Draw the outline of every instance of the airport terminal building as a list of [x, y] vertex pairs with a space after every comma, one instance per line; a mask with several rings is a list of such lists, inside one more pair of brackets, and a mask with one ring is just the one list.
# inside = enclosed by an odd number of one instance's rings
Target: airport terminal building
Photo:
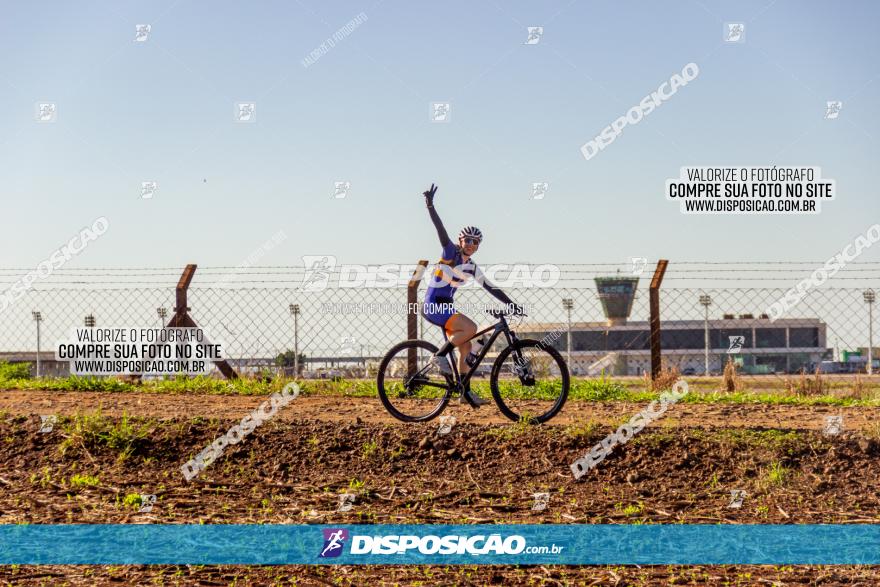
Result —
[[[720, 373], [730, 358], [740, 366], [740, 372], [757, 374], [796, 373], [830, 357], [831, 350], [825, 347], [825, 324], [818, 319], [781, 319], [771, 323], [769, 319], [743, 317], [708, 321], [709, 339], [709, 369], [711, 373]], [[621, 325], [610, 325], [606, 322], [576, 322], [571, 324], [572, 360], [571, 371], [577, 375], [604, 369], [606, 373], [616, 375], [639, 375], [650, 371], [650, 324], [646, 321], [636, 321]], [[681, 372], [693, 370], [696, 375], [705, 372], [705, 320], [662, 321], [661, 342], [664, 364], [677, 367]], [[552, 332], [563, 332], [551, 345], [563, 352], [567, 350], [567, 323], [526, 324], [516, 329], [521, 338], [542, 338]], [[730, 337], [743, 336], [742, 348], [730, 353]]]
[[[728, 360], [734, 360], [741, 372], [754, 374], [797, 373], [832, 357], [826, 343], [826, 325], [818, 318], [779, 319], [772, 322], [765, 314], [757, 318], [749, 314], [736, 316], [728, 314], [721, 319], [701, 320], [661, 320], [661, 343], [664, 365], [677, 367], [682, 373], [701, 374], [705, 373], [707, 346], [709, 373], [720, 374]], [[595, 279], [606, 318], [604, 322], [571, 322], [571, 370], [573, 374], [598, 375], [602, 370], [611, 375], [640, 375], [650, 371], [650, 325], [648, 321], [628, 321], [638, 281], [627, 276]], [[565, 322], [523, 324], [516, 329], [520, 337], [552, 340], [551, 346], [566, 353], [569, 325]]]

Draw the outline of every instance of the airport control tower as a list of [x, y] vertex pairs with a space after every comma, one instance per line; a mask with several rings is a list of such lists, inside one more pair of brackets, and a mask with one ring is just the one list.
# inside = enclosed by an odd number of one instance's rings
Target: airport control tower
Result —
[[625, 325], [632, 308], [639, 279], [636, 277], [628, 277], [614, 276], [612, 277], [596, 277], [595, 282], [605, 315], [609, 326]]

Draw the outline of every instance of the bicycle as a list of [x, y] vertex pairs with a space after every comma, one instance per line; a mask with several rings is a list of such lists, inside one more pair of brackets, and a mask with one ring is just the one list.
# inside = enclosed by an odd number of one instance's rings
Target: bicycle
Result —
[[[540, 424], [554, 417], [562, 408], [569, 392], [570, 378], [567, 364], [559, 352], [554, 348], [534, 339], [519, 339], [509, 326], [506, 317], [510, 312], [494, 310], [486, 312], [499, 321], [476, 333], [470, 341], [492, 331], [467, 374], [460, 376], [454, 350], [447, 354], [452, 370], [451, 376], [441, 373], [434, 354], [440, 349], [425, 340], [406, 340], [391, 348], [380, 363], [377, 378], [377, 387], [381, 401], [391, 415], [404, 422], [424, 422], [435, 418], [443, 411], [454, 394], [462, 395], [465, 386], [471, 379], [497, 339], [503, 334], [508, 344], [498, 354], [493, 363], [489, 381], [493, 399], [502, 413], [513, 421]], [[473, 404], [465, 393], [468, 403]]]

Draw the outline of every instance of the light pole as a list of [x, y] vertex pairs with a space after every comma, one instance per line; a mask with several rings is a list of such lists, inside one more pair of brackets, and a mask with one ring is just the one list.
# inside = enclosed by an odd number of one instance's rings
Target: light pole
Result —
[[40, 354], [41, 338], [40, 325], [42, 321], [42, 316], [40, 311], [32, 311], [32, 315], [33, 319], [36, 323], [37, 333], [37, 343], [36, 366], [36, 376], [39, 378], [41, 375], [41, 365]]
[[299, 304], [290, 304], [289, 309], [294, 321], [294, 377], [299, 376], [299, 362], [298, 339], [298, 316], [300, 312], [300, 308]]
[[161, 323], [163, 330], [165, 327], [165, 319], [167, 316], [167, 309], [163, 307], [158, 307], [157, 310], [158, 317], [160, 318]]
[[705, 375], [709, 376], [710, 372], [709, 357], [709, 307], [712, 303], [711, 296], [704, 294], [699, 297], [699, 303], [704, 306], [705, 311], [704, 324], [704, 349], [705, 371]]
[[369, 356], [364, 354], [365, 348], [368, 354], [371, 350], [371, 345], [367, 344], [361, 344], [360, 349], [361, 355], [364, 359], [365, 378], [370, 378], [369, 369]]
[[94, 328], [96, 323], [94, 315], [90, 314], [90, 315], [85, 316], [84, 323], [85, 327], [90, 328]]
[[873, 322], [872, 307], [875, 300], [875, 292], [872, 290], [866, 290], [863, 294], [863, 298], [868, 305], [869, 313], [869, 320], [868, 324], [869, 328], [869, 334], [867, 374], [872, 376], [873, 372], [873, 367], [872, 365], [873, 357], [872, 353], [873, 349]]
[[562, 301], [563, 308], [567, 311], [567, 360], [569, 369], [573, 371], [574, 369], [571, 356], [572, 349], [571, 328], [571, 312], [574, 306], [572, 298], [563, 298]]

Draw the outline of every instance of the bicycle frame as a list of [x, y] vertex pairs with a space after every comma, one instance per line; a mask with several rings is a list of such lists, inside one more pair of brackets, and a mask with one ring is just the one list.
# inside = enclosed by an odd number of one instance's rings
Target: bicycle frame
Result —
[[[488, 383], [496, 404], [506, 417], [517, 422], [526, 421], [531, 424], [541, 424], [552, 418], [562, 409], [570, 388], [569, 373], [565, 361], [556, 349], [544, 345], [541, 341], [519, 338], [510, 325], [505, 314], [490, 312], [496, 322], [479, 330], [464, 342], [470, 342], [479, 337], [486, 336], [486, 343], [474, 356], [473, 366], [463, 375], [457, 363], [463, 358], [455, 354], [455, 346], [447, 339], [441, 349], [450, 365], [438, 365], [437, 356], [438, 348], [432, 343], [422, 340], [407, 340], [397, 344], [384, 356], [377, 380], [379, 396], [386, 409], [396, 418], [404, 422], [424, 422], [436, 417], [445, 409], [453, 395], [460, 395], [463, 402], [477, 408], [483, 403], [466, 391], [474, 374], [486, 359], [491, 349], [503, 334], [507, 345], [499, 342], [500, 353], [493, 363]], [[542, 387], [541, 391], [558, 392], [552, 406], [545, 401], [536, 403], [544, 413], [531, 414], [534, 402], [525, 404], [525, 412], [517, 405], [508, 400], [553, 400], [553, 396], [545, 397], [527, 393], [521, 397], [515, 394], [507, 397], [507, 382], [515, 382], [517, 378], [525, 386], [537, 391]], [[549, 356], [551, 370], [537, 375], [527, 350], [534, 347]], [[415, 404], [411, 403], [403, 410], [396, 404], [397, 398], [409, 398], [421, 400]], [[400, 388], [400, 373], [397, 366], [404, 358], [409, 366], [403, 373], [403, 389]], [[426, 404], [430, 408], [430, 401], [435, 402], [430, 412], [415, 414], [411, 409], [414, 405], [419, 409]], [[442, 395], [432, 392], [426, 396], [418, 394], [425, 386], [442, 390]], [[410, 374], [415, 352], [421, 365], [415, 373]], [[499, 361], [514, 358], [514, 363], [509, 374], [506, 365]], [[550, 385], [546, 386], [537, 379], [547, 376], [551, 377]], [[559, 369], [559, 377], [551, 373], [554, 363]], [[385, 374], [390, 365], [389, 383], [386, 387]], [[441, 366], [442, 378], [434, 371], [428, 372]]]
[[[486, 343], [478, 354], [475, 363], [463, 378], [459, 372], [454, 348], [449, 351], [448, 355], [456, 386], [455, 391], [461, 391], [479, 366], [494, 342], [503, 332], [509, 347], [518, 341], [515, 332], [511, 331], [503, 314], [496, 323], [474, 334], [467, 342], [472, 340], [489, 331], [493, 331]], [[407, 379], [405, 383], [408, 387], [410, 382], [418, 380], [420, 375], [430, 366], [426, 365]], [[445, 385], [428, 381], [420, 381], [419, 384], [434, 387], [446, 388]], [[518, 350], [515, 359], [522, 360]]]
[[[462, 378], [459, 372], [457, 362], [454, 358], [454, 356], [450, 358], [450, 363], [452, 367], [457, 385], [461, 389], [467, 384], [496, 340], [503, 332], [509, 346], [513, 346], [518, 339], [515, 332], [511, 331], [504, 315], [499, 316], [498, 322], [476, 333], [465, 342], [473, 341], [481, 335], [492, 330], [492, 333], [477, 355], [475, 363], [467, 373]], [[454, 349], [449, 352], [449, 355], [454, 355], [455, 351]]]

